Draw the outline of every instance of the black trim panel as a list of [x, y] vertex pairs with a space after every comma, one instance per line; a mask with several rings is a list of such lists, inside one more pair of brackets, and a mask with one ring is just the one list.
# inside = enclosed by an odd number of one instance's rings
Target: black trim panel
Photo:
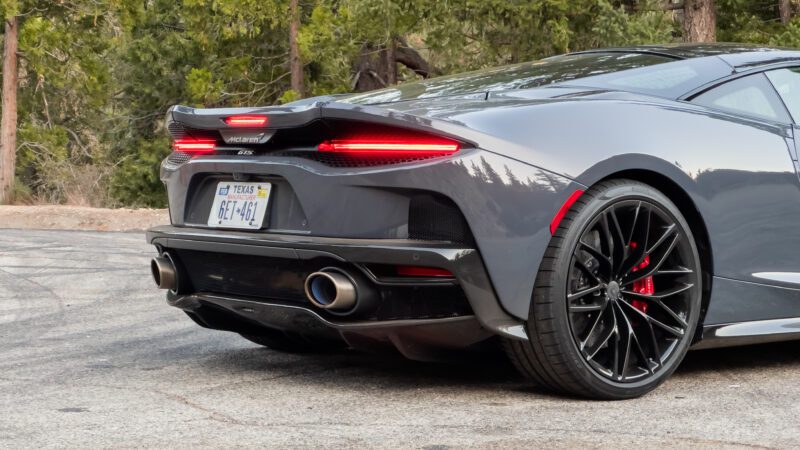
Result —
[[451, 271], [458, 279], [480, 324], [494, 333], [513, 339], [527, 340], [527, 334], [523, 323], [507, 314], [500, 306], [477, 249], [460, 247], [444, 242], [440, 243], [393, 239], [349, 239], [209, 230], [167, 226], [161, 226], [147, 230], [147, 242], [163, 248], [171, 248], [295, 259], [310, 259], [321, 256], [358, 264], [371, 263], [438, 267]]

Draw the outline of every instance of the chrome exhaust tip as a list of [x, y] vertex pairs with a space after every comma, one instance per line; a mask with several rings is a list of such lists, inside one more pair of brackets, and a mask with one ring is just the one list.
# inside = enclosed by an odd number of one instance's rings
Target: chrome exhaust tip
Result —
[[178, 286], [178, 280], [176, 267], [169, 253], [166, 252], [161, 255], [152, 259], [151, 262], [151, 271], [154, 282], [161, 289], [167, 289], [172, 291], [176, 291]]
[[323, 269], [322, 271], [314, 272], [307, 277], [305, 283], [305, 293], [309, 301], [314, 305], [322, 309], [340, 312], [353, 310], [356, 305], [358, 296], [355, 282], [347, 275], [344, 272], [337, 269]]

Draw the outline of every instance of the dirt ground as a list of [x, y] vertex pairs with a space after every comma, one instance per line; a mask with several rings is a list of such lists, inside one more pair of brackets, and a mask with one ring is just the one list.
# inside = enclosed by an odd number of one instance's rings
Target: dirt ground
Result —
[[81, 230], [102, 231], [141, 231], [156, 225], [169, 224], [168, 209], [107, 209], [57, 205], [35, 206], [0, 206], [0, 228], [25, 229]]

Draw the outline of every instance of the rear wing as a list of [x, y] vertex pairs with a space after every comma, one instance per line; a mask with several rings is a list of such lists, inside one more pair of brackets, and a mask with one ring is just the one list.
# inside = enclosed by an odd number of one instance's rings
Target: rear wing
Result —
[[340, 156], [374, 159], [387, 157], [414, 160], [453, 154], [463, 148], [474, 147], [473, 143], [463, 137], [464, 127], [447, 122], [407, 114], [380, 107], [321, 101], [312, 103], [270, 107], [201, 109], [177, 105], [167, 112], [167, 128], [173, 139], [173, 149], [179, 153], [194, 156], [206, 154], [228, 154], [247, 155], [279, 153], [284, 156], [316, 157], [321, 154], [335, 154]]
[[244, 108], [195, 108], [179, 105], [174, 106], [169, 109], [166, 116], [167, 128], [171, 133], [173, 128], [181, 128], [207, 131], [240, 130], [244, 128], [229, 125], [225, 122], [226, 118], [251, 115], [267, 117], [267, 123], [259, 129], [270, 131], [305, 128], [319, 121], [338, 123], [344, 122], [380, 125], [433, 134], [465, 142], [472, 141], [467, 136], [471, 133], [465, 127], [449, 122], [400, 112], [376, 106], [359, 105], [332, 101], [322, 101], [306, 104], [279, 106]]

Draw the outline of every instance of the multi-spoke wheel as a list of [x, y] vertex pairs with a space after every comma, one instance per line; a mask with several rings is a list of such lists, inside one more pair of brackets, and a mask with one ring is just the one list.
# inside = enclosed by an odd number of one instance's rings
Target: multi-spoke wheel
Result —
[[690, 228], [675, 205], [663, 194], [642, 183], [626, 180], [616, 180], [602, 183], [585, 192], [564, 219], [552, 240], [537, 277], [528, 325], [530, 343], [507, 341], [508, 351], [521, 371], [546, 387], [585, 396], [613, 399], [636, 397], [652, 390], [672, 373], [683, 358], [691, 342], [699, 317], [702, 291], [698, 252]]

